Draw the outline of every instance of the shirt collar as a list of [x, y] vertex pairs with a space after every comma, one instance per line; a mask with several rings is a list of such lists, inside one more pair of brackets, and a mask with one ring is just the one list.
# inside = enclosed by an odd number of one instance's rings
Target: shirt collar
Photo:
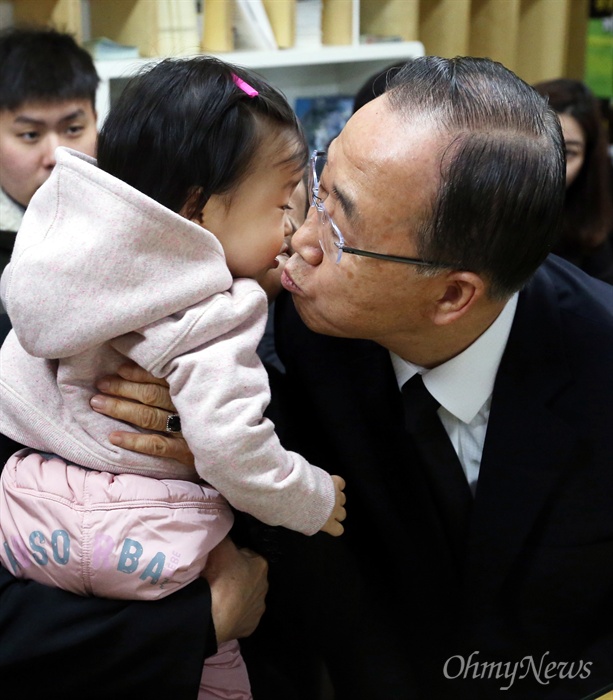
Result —
[[460, 354], [433, 369], [429, 370], [409, 362], [390, 352], [390, 356], [400, 389], [412, 376], [418, 373], [422, 374], [425, 386], [443, 407], [457, 418], [465, 423], [471, 422], [492, 394], [497, 371], [508, 340], [517, 305], [518, 297], [517, 292], [509, 300], [493, 324]]

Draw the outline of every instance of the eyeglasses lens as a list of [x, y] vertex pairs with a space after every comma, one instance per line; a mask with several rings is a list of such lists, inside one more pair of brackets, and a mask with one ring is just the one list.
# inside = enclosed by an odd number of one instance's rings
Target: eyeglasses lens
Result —
[[317, 210], [318, 221], [321, 233], [320, 244], [323, 251], [334, 263], [339, 264], [342, 253], [341, 247], [342, 243], [341, 239], [337, 233], [336, 228], [329, 216], [322, 201], [319, 199], [319, 180], [327, 159], [325, 153], [318, 153], [312, 158], [309, 176], [309, 189], [311, 193], [312, 200], [312, 204]]

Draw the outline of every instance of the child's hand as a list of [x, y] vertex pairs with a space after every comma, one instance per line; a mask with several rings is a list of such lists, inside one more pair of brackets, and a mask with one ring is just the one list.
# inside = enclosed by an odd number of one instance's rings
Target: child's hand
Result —
[[345, 483], [344, 478], [334, 475], [330, 478], [332, 478], [335, 488], [335, 505], [329, 518], [321, 529], [322, 532], [325, 532], [333, 536], [339, 536], [344, 533], [344, 528], [342, 524], [346, 517], [346, 512], [344, 505], [346, 502], [346, 497], [344, 493]]

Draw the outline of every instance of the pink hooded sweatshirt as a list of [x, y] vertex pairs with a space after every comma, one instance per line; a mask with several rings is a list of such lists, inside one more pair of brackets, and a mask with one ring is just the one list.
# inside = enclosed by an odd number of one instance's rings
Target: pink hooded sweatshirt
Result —
[[[266, 320], [267, 298], [256, 281], [232, 278], [226, 264], [222, 247], [214, 235], [97, 168], [94, 159], [60, 147], [52, 175], [33, 197], [18, 235], [13, 256], [1, 280], [2, 298], [14, 328], [0, 350], [0, 431], [20, 443], [58, 455], [75, 464], [116, 474], [132, 473], [164, 479], [204, 480], [225, 496], [232, 505], [271, 525], [280, 525], [309, 535], [319, 531], [330, 515], [335, 501], [332, 477], [297, 454], [282, 449], [271, 422], [262, 416], [271, 396], [266, 372], [256, 353]], [[195, 456], [196, 472], [172, 460], [141, 455], [116, 448], [106, 438], [111, 431], [130, 427], [94, 412], [89, 404], [97, 377], [114, 372], [128, 358], [169, 383], [172, 400], [181, 416], [182, 432]]]

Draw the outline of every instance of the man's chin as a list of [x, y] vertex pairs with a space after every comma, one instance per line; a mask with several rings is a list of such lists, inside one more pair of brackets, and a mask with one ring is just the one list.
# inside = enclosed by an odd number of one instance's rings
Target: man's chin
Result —
[[325, 318], [313, 308], [312, 303], [303, 296], [292, 294], [292, 299], [299, 315], [304, 324], [312, 331], [319, 334], [337, 337], [345, 337], [343, 333], [326, 323]]

